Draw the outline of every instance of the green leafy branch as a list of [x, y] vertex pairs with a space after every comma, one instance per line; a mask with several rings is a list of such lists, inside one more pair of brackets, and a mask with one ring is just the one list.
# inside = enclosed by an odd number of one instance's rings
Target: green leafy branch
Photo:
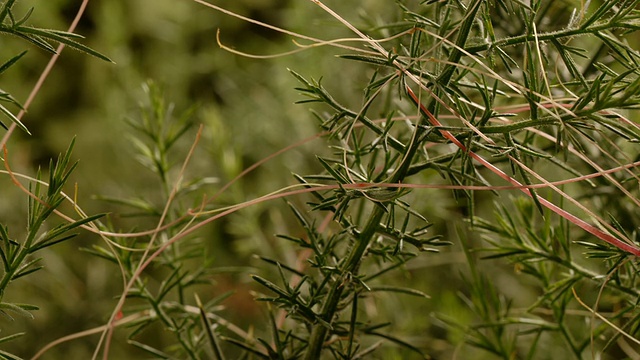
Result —
[[[8, 303], [2, 301], [10, 285], [19, 279], [42, 269], [41, 258], [33, 256], [41, 250], [71, 239], [79, 234], [69, 232], [100, 218], [105, 214], [98, 214], [90, 216], [71, 222], [63, 223], [44, 231], [45, 223], [62, 204], [67, 198], [63, 192], [63, 188], [78, 163], [70, 163], [72, 149], [75, 141], [72, 141], [65, 153], [60, 156], [55, 163], [51, 161], [48, 183], [42, 182], [40, 172], [27, 190], [29, 195], [27, 222], [27, 233], [21, 242], [11, 237], [8, 227], [0, 224], [0, 262], [3, 270], [0, 279], [0, 312], [10, 318], [9, 311], [27, 317], [32, 317], [30, 312], [39, 308], [33, 305], [16, 303]], [[8, 172], [12, 174], [7, 161], [5, 151], [5, 164]], [[14, 176], [13, 180], [17, 182]]]

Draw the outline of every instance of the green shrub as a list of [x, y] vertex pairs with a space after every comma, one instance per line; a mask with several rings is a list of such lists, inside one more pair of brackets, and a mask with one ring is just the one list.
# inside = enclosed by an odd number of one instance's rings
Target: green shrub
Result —
[[[638, 236], [639, 124], [634, 120], [640, 100], [639, 55], [633, 34], [639, 29], [637, 1], [604, 0], [597, 2], [521, 0], [413, 1], [372, 4], [333, 4], [314, 1], [291, 4], [238, 2], [226, 8], [198, 1], [96, 5], [88, 31], [93, 45], [121, 64], [82, 79], [75, 86], [92, 93], [77, 98], [87, 102], [68, 116], [69, 125], [46, 127], [48, 147], [71, 141], [67, 151], [49, 166], [48, 182], [30, 168], [37, 158], [12, 166], [29, 140], [9, 141], [14, 128], [44, 136], [3, 107], [6, 129], [2, 196], [12, 202], [0, 208], [0, 256], [4, 271], [0, 285], [4, 358], [25, 354], [50, 357], [181, 358], [338, 358], [527, 358], [636, 358], [640, 352], [637, 277]], [[3, 30], [52, 53], [52, 42], [59, 42], [108, 61], [73, 33], [33, 28], [15, 16], [14, 1], [6, 1], [0, 11]], [[128, 120], [88, 125], [72, 120], [124, 115]], [[19, 72], [24, 53], [18, 50], [0, 69]], [[74, 145], [89, 162], [76, 168], [71, 161]], [[218, 49], [209, 48], [216, 33], [209, 20], [219, 21]], [[23, 286], [29, 278], [47, 295], [38, 295]], [[143, 98], [130, 87], [146, 77]], [[15, 214], [26, 213], [26, 231], [19, 228]], [[82, 227], [90, 231], [73, 241], [70, 231]], [[136, 18], [147, 10], [164, 21]], [[127, 98], [145, 99], [133, 112]], [[7, 93], [1, 98], [10, 106], [21, 106]], [[46, 119], [47, 105], [32, 112]], [[62, 105], [51, 116], [68, 117]], [[31, 274], [47, 264], [42, 278]], [[55, 290], [44, 277], [64, 286]], [[78, 181], [75, 190], [66, 184], [72, 178]], [[89, 73], [97, 61], [81, 66]], [[13, 205], [20, 196], [28, 206]]]

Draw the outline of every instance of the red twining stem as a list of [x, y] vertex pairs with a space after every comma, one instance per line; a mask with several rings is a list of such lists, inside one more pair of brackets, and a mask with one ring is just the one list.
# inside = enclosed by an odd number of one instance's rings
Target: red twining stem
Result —
[[[596, 227], [590, 224], [543, 198], [538, 198], [540, 204], [573, 223], [589, 233], [610, 244], [620, 249], [628, 252], [636, 256], [640, 256], [640, 248], [632, 245], [602, 231]], [[440, 133], [462, 150], [466, 152], [474, 159], [503, 179], [516, 186], [529, 197], [533, 197], [531, 191], [516, 180], [486, 160], [475, 153], [469, 150], [456, 138], [448, 130], [440, 129]], [[434, 126], [443, 126], [435, 117], [420, 101], [414, 92], [407, 86], [406, 90], [414, 103], [419, 107], [420, 111], [429, 121]]]

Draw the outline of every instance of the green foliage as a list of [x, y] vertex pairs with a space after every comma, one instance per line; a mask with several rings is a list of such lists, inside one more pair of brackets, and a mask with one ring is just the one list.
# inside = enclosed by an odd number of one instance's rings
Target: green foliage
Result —
[[[150, 217], [171, 225], [165, 230], [159, 230], [145, 238], [127, 239], [115, 239], [117, 250], [96, 245], [87, 252], [109, 261], [120, 268], [126, 281], [132, 284], [126, 295], [127, 298], [142, 300], [130, 311], [140, 315], [132, 324], [128, 342], [147, 353], [164, 358], [183, 358], [200, 359], [205, 353], [207, 343], [215, 345], [207, 313], [214, 311], [219, 302], [225, 299], [226, 295], [210, 300], [205, 304], [190, 305], [193, 299], [193, 288], [211, 283], [210, 279], [213, 268], [202, 239], [189, 239], [171, 244], [167, 242], [181, 232], [181, 228], [190, 222], [182, 215], [186, 210], [183, 200], [207, 183], [207, 179], [180, 179], [176, 186], [172, 187], [169, 176], [178, 164], [169, 160], [169, 153], [174, 153], [174, 145], [192, 128], [191, 111], [185, 112], [175, 119], [172, 113], [173, 105], [166, 103], [161, 88], [153, 83], [148, 83], [145, 87], [149, 104], [142, 108], [139, 118], [126, 121], [131, 128], [132, 141], [138, 153], [137, 160], [157, 176], [158, 180], [157, 192], [163, 196], [158, 205], [139, 199], [102, 198], [106, 201], [124, 205], [136, 211], [128, 216], [141, 218]], [[162, 349], [140, 342], [135, 338], [157, 325], [163, 327], [173, 335], [175, 346], [164, 343]], [[159, 257], [149, 264], [148, 252], [163, 249]], [[142, 276], [138, 271], [146, 266], [153, 267], [152, 273]], [[115, 232], [113, 228], [107, 226], [103, 229]]]
[[[161, 81], [178, 76], [161, 67], [143, 87], [145, 98], [137, 114], [118, 124], [99, 124], [110, 131], [83, 131], [77, 141], [103, 139], [119, 151], [101, 157], [115, 181], [91, 173], [79, 178], [87, 182], [99, 178], [97, 206], [110, 214], [89, 216], [62, 191], [77, 166], [70, 161], [75, 140], [58, 160], [49, 164], [49, 180], [42, 182], [39, 171], [26, 190], [18, 183], [23, 171], [12, 171], [5, 153], [5, 173], [14, 184], [1, 191], [22, 190], [28, 197], [26, 231], [22, 234], [10, 223], [0, 224], [0, 257], [4, 270], [0, 283], [0, 313], [31, 318], [36, 306], [8, 300], [21, 278], [42, 269], [47, 256], [56, 256], [81, 227], [92, 230], [81, 256], [64, 258], [68, 264], [87, 263], [113, 274], [98, 286], [108, 298], [83, 309], [80, 327], [64, 329], [56, 338], [91, 327], [100, 340], [87, 339], [94, 357], [189, 359], [257, 359], [462, 358], [496, 359], [593, 358], [634, 358], [639, 351], [640, 323], [637, 258], [640, 254], [638, 166], [640, 131], [636, 118], [640, 102], [639, 57], [634, 36], [638, 28], [638, 0], [585, 2], [572, 1], [468, 0], [363, 4], [357, 20], [353, 5], [295, 2], [287, 11], [303, 11], [323, 20], [321, 33], [306, 17], [286, 16], [281, 29], [263, 23], [272, 21], [267, 6], [251, 13], [253, 23], [280, 32], [257, 44], [260, 54], [285, 52], [295, 60], [276, 56], [260, 67], [226, 43], [224, 19], [218, 39], [221, 48], [235, 54], [219, 64], [220, 83], [195, 86], [187, 78], [213, 64], [182, 54], [199, 46], [187, 35], [188, 24], [164, 26], [157, 36], [168, 41], [184, 83]], [[57, 42], [105, 60], [109, 59], [78, 42], [79, 35], [27, 26], [32, 10], [16, 21], [13, 1], [4, 2], [0, 11], [0, 30], [52, 53]], [[303, 127], [302, 108], [309, 108], [321, 141], [317, 147], [295, 140]], [[153, 49], [136, 60], [143, 69], [172, 61]], [[192, 5], [209, 7], [208, 16], [234, 15], [246, 2], [224, 8], [195, 0]], [[107, 27], [110, 36], [140, 46], [146, 43], [124, 28]], [[82, 218], [50, 224], [66, 200]], [[102, 107], [118, 106], [122, 95], [96, 89]], [[0, 66], [0, 73], [15, 69], [25, 58], [22, 51]], [[100, 8], [110, 14], [124, 14], [136, 5], [111, 5]], [[131, 85], [134, 62], [118, 78], [123, 88]], [[285, 88], [298, 93], [296, 108], [285, 107]], [[19, 344], [21, 332], [17, 329], [0, 343]], [[1, 104], [0, 109], [17, 127], [27, 128]], [[251, 41], [247, 27], [229, 41]], [[16, 107], [20, 103], [4, 91], [0, 100]], [[291, 55], [290, 35], [303, 54]], [[36, 355], [57, 354], [50, 343]], [[202, 88], [212, 92], [211, 98], [196, 96]], [[163, 89], [177, 92], [175, 105]], [[187, 10], [171, 3], [171, 14]], [[66, 302], [59, 292], [52, 302]], [[200, 23], [195, 15], [189, 15], [192, 25]], [[7, 350], [0, 357], [18, 358]]]
[[[286, 238], [314, 250], [310, 272], [298, 273], [307, 289], [287, 287], [287, 279], [281, 275], [282, 287], [263, 278], [254, 278], [277, 297], [262, 299], [281, 305], [291, 317], [300, 315], [308, 332], [286, 357], [319, 358], [325, 351], [338, 358], [353, 358], [354, 339], [369, 335], [355, 314], [359, 298], [373, 289], [367, 274], [383, 263], [404, 264], [417, 254], [405, 251], [403, 243], [414, 244], [419, 251], [430, 241], [413, 236], [422, 226], [408, 232], [408, 224], [427, 220], [411, 206], [410, 196], [396, 189], [344, 190], [346, 184], [402, 184], [430, 169], [436, 169], [455, 186], [489, 185], [481, 167], [488, 168], [514, 185], [531, 185], [541, 176], [529, 169], [543, 169], [549, 166], [581, 174], [573, 165], [578, 159], [589, 162], [589, 148], [599, 147], [615, 167], [624, 162], [624, 155], [606, 147], [619, 142], [612, 139], [624, 133], [620, 141], [638, 142], [638, 127], [614, 112], [627, 108], [635, 108], [636, 52], [616, 36], [636, 30], [633, 1], [615, 8], [609, 1], [583, 20], [572, 19], [566, 29], [545, 29], [544, 24], [558, 24], [547, 19], [551, 2], [506, 2], [496, 9], [479, 0], [463, 5], [429, 1], [414, 11], [402, 6], [409, 21], [394, 26], [394, 34], [405, 34], [394, 47], [403, 50], [391, 54], [364, 37], [380, 55], [347, 55], [342, 57], [370, 64], [376, 69], [364, 92], [363, 107], [350, 111], [320, 84], [293, 73], [303, 86], [297, 89], [309, 98], [302, 101], [324, 103], [335, 112], [319, 117], [334, 143], [335, 158], [318, 158], [326, 173], [297, 178], [305, 184], [315, 181], [335, 182], [340, 187], [328, 193], [314, 192], [317, 200], [309, 204], [312, 211], [328, 211], [340, 226], [329, 239], [323, 238], [310, 218], [301, 221], [309, 240]], [[628, 296], [624, 313], [634, 310], [634, 275], [627, 281], [603, 284], [601, 277], [577, 264], [570, 245], [576, 240], [563, 221], [560, 228], [551, 227], [552, 215], [545, 207], [570, 220], [575, 219], [532, 190], [526, 190], [533, 203], [515, 208], [521, 223], [513, 221], [510, 210], [502, 210], [496, 220], [488, 221], [474, 216], [475, 198], [472, 190], [458, 191], [476, 228], [499, 233], [503, 241], [485, 238], [493, 247], [478, 250], [495, 252], [487, 258], [510, 258], [522, 272], [539, 280], [543, 294], [528, 311], [545, 310], [557, 315], [553, 322], [534, 316], [514, 316], [509, 301], [478, 271], [475, 259], [468, 255], [473, 274], [468, 280], [469, 302], [482, 323], [465, 329], [467, 343], [503, 358], [522, 357], [536, 358], [537, 343], [551, 333], [559, 332], [573, 356], [580, 358], [587, 352], [591, 337], [574, 335], [575, 320], [565, 316], [572, 301], [571, 289], [587, 279]], [[634, 273], [635, 264], [627, 249], [637, 252], [637, 244], [621, 248], [619, 242], [601, 237], [611, 245], [602, 247], [600, 257], [615, 259], [608, 273]], [[384, 100], [403, 98], [407, 91], [420, 110], [421, 120], [406, 129], [391, 120], [395, 113], [406, 112], [407, 107]], [[570, 38], [590, 37], [600, 39], [609, 52], [587, 54], [570, 45]], [[524, 35], [509, 35], [511, 23], [495, 21], [495, 12], [517, 17]], [[528, 116], [500, 113], [494, 110], [518, 103], [521, 98], [528, 104]], [[438, 119], [450, 114], [463, 124], [444, 126]], [[566, 69], [547, 70], [553, 58], [562, 58]], [[389, 122], [376, 123], [366, 116], [373, 109]], [[535, 209], [545, 214], [543, 230], [534, 223]], [[413, 95], [411, 82], [417, 82], [426, 105]], [[373, 192], [385, 192], [384, 197], [372, 196]], [[614, 178], [610, 183], [625, 191]], [[304, 211], [294, 210], [300, 220]], [[634, 238], [621, 235], [625, 242]], [[517, 182], [508, 172], [521, 178]], [[502, 68], [493, 56], [498, 55]]]
[[[105, 214], [101, 214], [85, 217], [76, 221], [64, 222], [54, 227], [47, 229], [45, 223], [68, 197], [63, 192], [63, 188], [77, 163], [71, 164], [70, 159], [74, 143], [73, 140], [68, 149], [55, 163], [50, 162], [50, 174], [48, 183], [42, 182], [39, 171], [37, 176], [29, 186], [28, 193], [29, 198], [26, 229], [27, 228], [26, 236], [20, 241], [10, 237], [8, 227], [0, 224], [0, 260], [2, 264], [3, 272], [0, 281], [0, 313], [9, 319], [13, 320], [12, 314], [33, 318], [32, 311], [39, 310], [38, 306], [27, 304], [4, 301], [8, 289], [17, 280], [42, 269], [41, 258], [35, 257], [37, 253], [46, 248], [74, 238], [78, 234], [69, 232], [75, 229], [98, 219]], [[13, 340], [17, 335], [5, 337], [3, 341]], [[42, 189], [46, 184], [46, 190]]]

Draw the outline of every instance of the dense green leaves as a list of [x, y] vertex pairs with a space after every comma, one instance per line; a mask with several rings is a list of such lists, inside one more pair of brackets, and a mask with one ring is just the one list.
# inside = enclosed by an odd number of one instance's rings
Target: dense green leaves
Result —
[[[114, 314], [90, 313], [84, 305], [69, 326], [91, 327], [96, 318], [110, 322], [93, 351], [106, 357], [127, 354], [170, 359], [248, 358], [275, 359], [441, 358], [532, 359], [553, 356], [579, 359], [635, 356], [627, 340], [639, 337], [638, 285], [638, 190], [640, 70], [636, 39], [639, 1], [456, 0], [342, 3], [317, 1], [281, 3], [241, 12], [255, 16], [250, 26], [266, 26], [277, 33], [254, 38], [255, 28], [239, 30], [210, 10], [191, 14], [191, 5], [157, 1], [140, 22], [131, 3], [106, 2], [96, 7], [86, 31], [107, 42], [122, 64], [119, 76], [92, 73], [77, 99], [104, 102], [96, 113], [78, 109], [84, 126], [31, 128], [58, 138], [77, 132], [89, 142], [114, 141], [112, 150], [85, 154], [116, 178], [79, 177], [99, 184], [98, 206], [109, 214], [87, 215], [63, 193], [79, 170], [69, 149], [31, 179], [26, 174], [3, 171], [13, 183], [9, 190], [28, 192], [25, 226], [0, 223], [0, 314], [17, 322], [38, 315], [35, 306], [22, 304], [8, 293], [48, 267], [49, 255], [63, 263], [89, 262], [86, 278], [103, 282], [76, 287], [93, 297], [90, 307]], [[59, 43], [104, 60], [110, 59], [85, 46], [81, 35], [30, 25], [39, 9], [19, 10], [11, 0], [0, 5], [0, 32], [52, 54]], [[158, 84], [150, 80], [144, 86], [145, 100], [123, 129], [116, 109], [134, 83], [152, 75], [163, 82], [188, 110], [179, 113]], [[94, 260], [76, 259], [55, 252], [77, 236], [81, 227], [97, 234], [83, 241]], [[22, 130], [28, 131], [11, 110], [23, 108], [9, 93], [0, 92], [0, 112]], [[256, 62], [232, 57], [252, 48], [263, 54], [284, 53], [297, 57]], [[0, 69], [6, 75], [26, 60], [25, 52], [12, 50]], [[230, 9], [255, 6], [241, 1], [221, 7], [197, 0], [197, 4], [231, 15]], [[211, 48], [211, 24], [221, 27], [218, 39], [223, 50]], [[119, 83], [120, 94], [100, 92], [100, 82]], [[173, 17], [154, 23], [155, 11], [166, 5]], [[297, 137], [314, 126], [318, 134], [300, 142]], [[29, 161], [17, 156], [21, 172], [29, 172]], [[307, 108], [316, 124], [303, 127]], [[96, 117], [105, 136], [87, 124]], [[187, 30], [198, 24], [207, 27], [195, 36]], [[290, 110], [291, 97], [298, 92], [298, 105]], [[9, 335], [0, 342], [20, 339]], [[2, 351], [0, 357], [18, 358]]]

